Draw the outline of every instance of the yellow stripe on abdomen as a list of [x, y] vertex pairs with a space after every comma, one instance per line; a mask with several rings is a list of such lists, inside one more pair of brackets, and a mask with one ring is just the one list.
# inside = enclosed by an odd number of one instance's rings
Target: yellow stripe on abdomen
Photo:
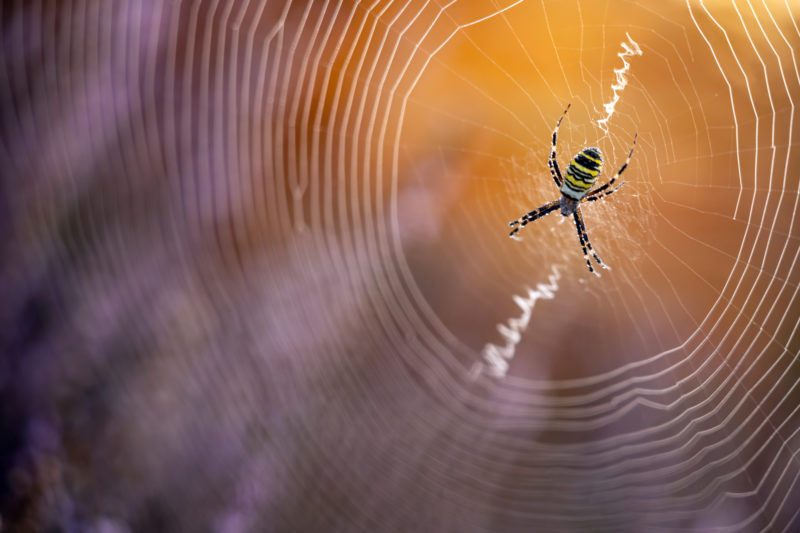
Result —
[[579, 200], [588, 192], [593, 184], [593, 181], [588, 183], [580, 179], [568, 171], [564, 176], [564, 179], [561, 189], [562, 194], [574, 199]]
[[584, 166], [573, 160], [570, 165], [570, 168], [576, 168], [581, 171], [590, 175], [591, 176], [596, 178], [600, 174], [599, 170], [589, 168]]
[[602, 157], [597, 148], [586, 148], [575, 156], [566, 170], [561, 188], [561, 193], [573, 199], [579, 200], [585, 196], [596, 182], [602, 170]]

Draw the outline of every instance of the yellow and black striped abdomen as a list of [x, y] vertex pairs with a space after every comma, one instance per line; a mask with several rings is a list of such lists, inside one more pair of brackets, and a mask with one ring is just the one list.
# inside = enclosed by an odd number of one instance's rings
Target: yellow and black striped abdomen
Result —
[[598, 148], [590, 147], [584, 149], [574, 157], [567, 168], [561, 188], [561, 193], [575, 200], [580, 200], [588, 193], [596, 182], [602, 170], [602, 154]]

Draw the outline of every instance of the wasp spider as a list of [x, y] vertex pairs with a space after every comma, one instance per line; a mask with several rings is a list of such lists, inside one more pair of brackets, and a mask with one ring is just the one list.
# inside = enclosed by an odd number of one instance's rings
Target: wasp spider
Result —
[[571, 106], [570, 103], [558, 121], [552, 136], [552, 145], [548, 165], [553, 179], [561, 193], [561, 197], [527, 213], [508, 224], [514, 229], [510, 232], [510, 237], [514, 237], [526, 225], [542, 217], [559, 209], [562, 216], [573, 215], [579, 240], [589, 271], [599, 276], [593, 267], [589, 255], [590, 253], [602, 268], [609, 269], [593, 249], [588, 236], [580, 207], [581, 203], [600, 200], [620, 189], [625, 182], [614, 188], [610, 188], [627, 167], [633, 155], [638, 134], [634, 138], [633, 145], [625, 162], [608, 183], [590, 191], [602, 170], [603, 163], [601, 151], [595, 147], [584, 148], [571, 161], [563, 177], [556, 158], [557, 135], [559, 127]]

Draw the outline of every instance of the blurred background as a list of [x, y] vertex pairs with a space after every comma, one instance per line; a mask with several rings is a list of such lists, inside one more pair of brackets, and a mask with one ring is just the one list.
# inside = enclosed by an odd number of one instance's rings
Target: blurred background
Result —
[[[129, 0], [15, 0], [0, 7], [0, 531], [131, 532], [502, 531], [800, 531], [800, 338], [797, 102], [800, 98], [800, 7], [788, 0], [549, 1]], [[558, 132], [558, 158], [562, 171], [581, 148], [597, 145], [605, 156], [602, 184], [623, 164], [638, 132], [638, 143], [618, 193], [582, 207], [591, 243], [610, 268], [597, 278], [587, 270], [572, 221], [553, 213], [508, 239], [509, 221], [559, 196], [547, 167], [552, 131], [568, 104], [572, 105]]]

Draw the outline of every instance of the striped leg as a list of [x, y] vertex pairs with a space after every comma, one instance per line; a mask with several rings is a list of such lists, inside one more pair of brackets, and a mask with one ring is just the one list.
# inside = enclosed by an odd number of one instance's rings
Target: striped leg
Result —
[[552, 138], [551, 152], [548, 161], [548, 165], [552, 176], [558, 188], [560, 188], [563, 180], [563, 177], [557, 162], [556, 156], [557, 136], [560, 125], [563, 119], [571, 106], [571, 103], [569, 103], [563, 114], [559, 119], [553, 133]]
[[593, 201], [600, 200], [607, 196], [612, 194], [621, 188], [626, 182], [622, 182], [622, 183], [613, 189], [609, 190], [601, 191], [595, 196], [590, 196], [588, 195], [582, 199], [582, 202]]
[[619, 170], [609, 181], [609, 182], [598, 188], [590, 192], [587, 196], [593, 196], [609, 188], [616, 180], [626, 169], [631, 159], [635, 149], [638, 136], [638, 133], [636, 133], [634, 138], [633, 145], [626, 160], [622, 166]]
[[520, 229], [524, 227], [529, 223], [534, 221], [558, 209], [559, 207], [559, 200], [555, 200], [542, 206], [523, 215], [523, 216], [516, 220], [509, 222], [509, 226], [515, 228], [510, 232], [509, 237], [513, 237], [518, 233]]
[[606, 265], [605, 265], [593, 249], [588, 237], [580, 208], [578, 208], [573, 214], [576, 225], [576, 228], [586, 262], [589, 269], [592, 273], [599, 277], [600, 275], [593, 267], [589, 255], [590, 253], [601, 267], [605, 269], [611, 269]]

